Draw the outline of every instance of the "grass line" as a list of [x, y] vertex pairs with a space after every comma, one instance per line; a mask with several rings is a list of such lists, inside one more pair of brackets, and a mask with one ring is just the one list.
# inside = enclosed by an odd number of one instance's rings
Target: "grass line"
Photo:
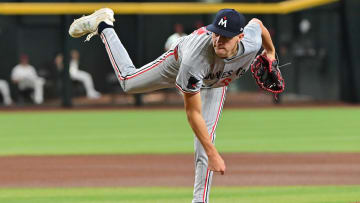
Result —
[[[123, 203], [127, 202], [132, 203], [138, 202], [153, 203], [176, 203], [191, 202], [191, 198], [192, 188], [161, 188], [157, 187], [151, 188], [144, 188], [140, 187], [138, 188], [60, 188], [26, 189], [0, 189], [0, 202], [15, 203], [46, 203], [50, 202], [55, 203], [112, 203], [119, 202]], [[294, 187], [215, 187], [212, 189], [211, 202], [216, 203], [225, 203], [229, 202], [244, 203], [312, 203], [354, 203], [360, 201], [360, 186], [309, 186], [303, 187], [298, 186]]]

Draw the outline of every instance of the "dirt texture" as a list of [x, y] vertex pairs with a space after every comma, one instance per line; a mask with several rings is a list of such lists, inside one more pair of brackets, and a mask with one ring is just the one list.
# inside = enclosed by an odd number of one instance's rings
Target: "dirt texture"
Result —
[[[98, 155], [90, 156], [85, 156], [8, 156], [0, 157], [0, 187], [81, 187], [138, 186], [179, 186], [192, 187], [194, 176], [193, 155]], [[281, 153], [277, 154], [245, 153], [223, 155], [228, 168], [224, 177], [219, 174], [214, 176], [214, 185], [219, 186], [267, 186], [290, 185], [351, 185], [360, 184], [360, 153], [340, 153], [293, 154]]]

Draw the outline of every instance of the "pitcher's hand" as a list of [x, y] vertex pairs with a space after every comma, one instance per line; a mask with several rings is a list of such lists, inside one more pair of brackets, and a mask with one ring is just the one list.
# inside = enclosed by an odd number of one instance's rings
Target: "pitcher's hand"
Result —
[[226, 168], [225, 163], [221, 156], [220, 156], [218, 152], [215, 152], [215, 153], [208, 155], [208, 169], [215, 172], [220, 172], [222, 176], [223, 175], [224, 175]]

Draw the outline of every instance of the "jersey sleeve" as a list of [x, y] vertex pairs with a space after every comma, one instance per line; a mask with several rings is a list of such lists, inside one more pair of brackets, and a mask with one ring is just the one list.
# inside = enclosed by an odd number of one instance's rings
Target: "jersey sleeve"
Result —
[[182, 64], [180, 67], [176, 80], [176, 85], [182, 92], [195, 94], [199, 92], [202, 86], [203, 82], [203, 78], [202, 74], [199, 74], [193, 66], [185, 65], [187, 64]]
[[261, 28], [258, 22], [250, 22], [245, 26], [244, 33], [244, 37], [242, 41], [245, 49], [244, 51], [246, 51], [243, 53], [248, 54], [254, 52], [259, 52], [257, 51], [261, 48], [262, 42], [261, 34], [262, 34]]

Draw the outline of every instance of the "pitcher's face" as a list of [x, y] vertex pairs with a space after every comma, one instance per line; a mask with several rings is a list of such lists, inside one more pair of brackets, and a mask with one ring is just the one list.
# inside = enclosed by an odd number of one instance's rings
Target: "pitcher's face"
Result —
[[212, 33], [212, 41], [213, 45], [216, 55], [220, 57], [221, 58], [229, 58], [233, 56], [237, 53], [238, 48], [238, 44], [243, 37], [244, 35], [243, 33], [230, 38], [229, 37], [225, 37], [215, 33]]

